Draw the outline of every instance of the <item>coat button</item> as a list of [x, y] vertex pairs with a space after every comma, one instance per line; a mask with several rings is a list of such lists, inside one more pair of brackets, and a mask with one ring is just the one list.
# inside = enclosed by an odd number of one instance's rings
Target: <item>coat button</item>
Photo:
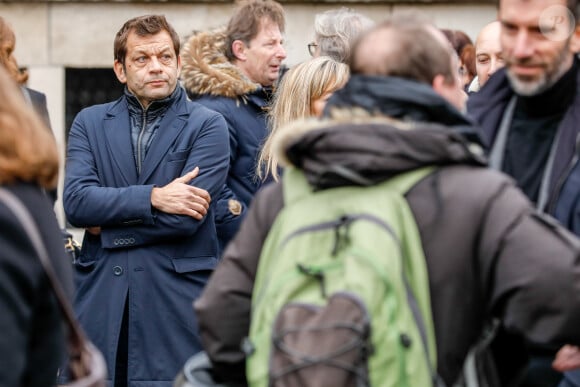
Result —
[[119, 266], [115, 266], [114, 265], [113, 270], [114, 275], [118, 276], [122, 275], [123, 271], [123, 268]]

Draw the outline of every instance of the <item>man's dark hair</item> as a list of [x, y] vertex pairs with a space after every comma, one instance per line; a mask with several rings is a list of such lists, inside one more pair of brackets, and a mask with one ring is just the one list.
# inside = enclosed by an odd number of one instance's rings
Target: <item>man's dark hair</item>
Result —
[[225, 54], [228, 60], [232, 61], [236, 59], [232, 49], [232, 45], [234, 41], [239, 40], [248, 45], [251, 40], [256, 37], [264, 19], [268, 19], [279, 26], [280, 32], [284, 32], [285, 26], [285, 19], [283, 7], [275, 1], [271, 0], [246, 0], [238, 3], [238, 6], [228, 23], [226, 33], [226, 50]]
[[127, 40], [129, 35], [132, 30], [136, 34], [141, 37], [153, 35], [165, 30], [170, 34], [176, 55], [179, 56], [180, 50], [180, 41], [179, 36], [163, 15], [145, 15], [128, 20], [118, 32], [116, 35], [114, 42], [114, 59], [124, 65], [125, 59], [127, 52]]
[[[458, 81], [457, 76], [458, 68], [453, 68], [451, 58], [455, 53], [440, 31], [429, 22], [415, 14], [405, 14], [394, 16], [362, 34], [353, 47], [353, 55], [350, 62], [351, 74], [394, 76], [413, 80], [431, 85], [436, 75], [443, 75], [447, 84], [452, 84]], [[368, 49], [361, 49], [369, 44], [373, 45], [371, 56]], [[436, 34], [441, 34], [441, 39], [437, 38]], [[382, 41], [379, 37], [383, 37]]]

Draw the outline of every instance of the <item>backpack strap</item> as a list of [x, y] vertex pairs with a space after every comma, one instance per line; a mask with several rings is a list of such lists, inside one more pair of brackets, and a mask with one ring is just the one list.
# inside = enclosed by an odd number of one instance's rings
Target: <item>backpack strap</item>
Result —
[[301, 198], [312, 193], [313, 189], [308, 182], [302, 170], [292, 166], [285, 169], [282, 177], [283, 181], [283, 192], [285, 205], [296, 202]]
[[[285, 204], [293, 203], [299, 200], [303, 197], [312, 193], [313, 189], [308, 182], [302, 170], [295, 167], [289, 167], [284, 170], [283, 179], [283, 191]], [[394, 189], [402, 195], [404, 195], [417, 183], [423, 178], [432, 173], [434, 169], [433, 165], [412, 170], [408, 172], [398, 174], [382, 183], [387, 189]]]
[[421, 180], [428, 175], [432, 173], [436, 169], [432, 166], [428, 166], [415, 169], [407, 172], [401, 173], [389, 179], [383, 183], [389, 189], [393, 189], [400, 193], [403, 196], [414, 186]]

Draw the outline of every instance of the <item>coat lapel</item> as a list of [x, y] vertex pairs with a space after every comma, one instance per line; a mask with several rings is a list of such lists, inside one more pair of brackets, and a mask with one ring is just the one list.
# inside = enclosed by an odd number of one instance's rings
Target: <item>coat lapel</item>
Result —
[[111, 109], [108, 113], [104, 121], [104, 132], [111, 158], [117, 167], [126, 184], [131, 185], [137, 181], [137, 175], [136, 168], [131, 141], [131, 136], [130, 121], [125, 99], [121, 98]]

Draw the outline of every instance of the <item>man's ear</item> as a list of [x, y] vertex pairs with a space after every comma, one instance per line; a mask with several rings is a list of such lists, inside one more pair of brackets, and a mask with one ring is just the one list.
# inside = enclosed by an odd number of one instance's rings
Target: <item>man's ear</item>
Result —
[[444, 87], [446, 86], [445, 82], [445, 78], [443, 75], [439, 74], [433, 78], [432, 85], [433, 90], [438, 94], [443, 96], [445, 92], [446, 88]]
[[246, 46], [244, 42], [240, 40], [235, 40], [232, 44], [232, 51], [237, 60], [245, 61], [247, 59], [246, 52]]
[[127, 79], [125, 73], [124, 65], [120, 62], [117, 60], [115, 60], [114, 65], [114, 71], [119, 81], [123, 84], [127, 83]]
[[570, 50], [574, 53], [579, 53], [580, 51], [580, 25], [576, 25], [573, 31], [570, 42]]

